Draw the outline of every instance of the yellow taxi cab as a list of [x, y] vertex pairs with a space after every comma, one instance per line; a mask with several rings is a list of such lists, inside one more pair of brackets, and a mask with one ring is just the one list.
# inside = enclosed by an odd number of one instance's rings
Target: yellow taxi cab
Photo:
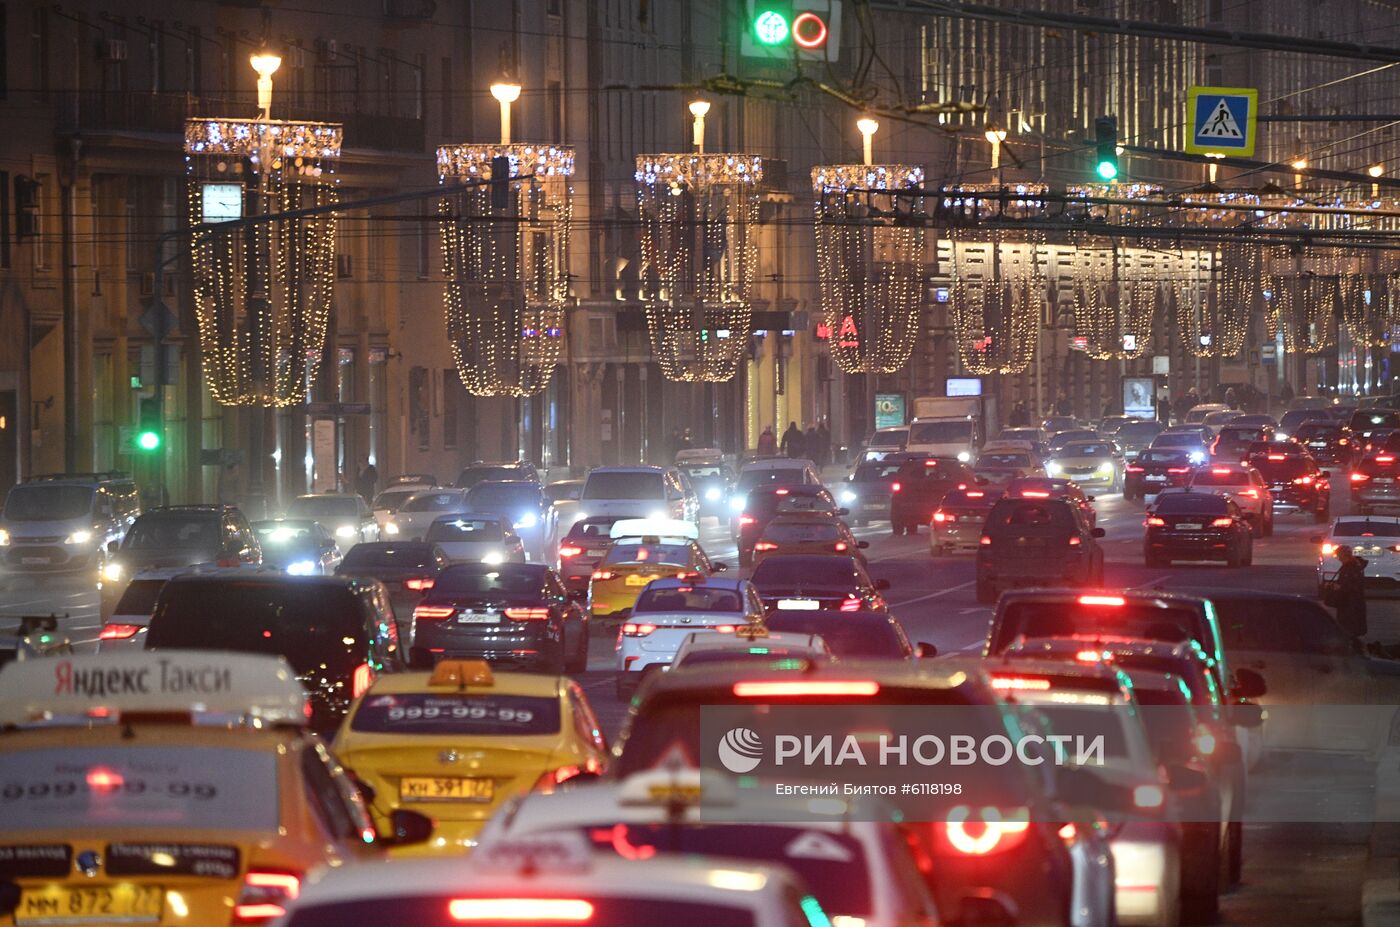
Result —
[[477, 831], [503, 800], [532, 789], [548, 791], [571, 778], [603, 772], [609, 748], [583, 689], [568, 677], [494, 671], [484, 660], [444, 660], [430, 673], [404, 673], [381, 677], [352, 707], [336, 738], [337, 753], [372, 796], [372, 811], [378, 821], [396, 809], [410, 808], [432, 816], [436, 824], [435, 838], [401, 855], [459, 853], [474, 846]]
[[[305, 691], [281, 657], [172, 650], [69, 656], [12, 663], [0, 670], [0, 881], [19, 888], [0, 895], [0, 925], [257, 925], [282, 916], [310, 868], [383, 858], [383, 845], [352, 781], [318, 739], [306, 732], [309, 708]], [[399, 815], [392, 823], [405, 840], [427, 840], [432, 822], [421, 815]]]
[[624, 519], [614, 523], [610, 531], [611, 546], [592, 572], [588, 589], [588, 605], [593, 618], [624, 617], [629, 614], [640, 594], [652, 580], [665, 577], [688, 578], [705, 577], [728, 568], [725, 564], [712, 562], [698, 543], [698, 530], [692, 522], [667, 519]]

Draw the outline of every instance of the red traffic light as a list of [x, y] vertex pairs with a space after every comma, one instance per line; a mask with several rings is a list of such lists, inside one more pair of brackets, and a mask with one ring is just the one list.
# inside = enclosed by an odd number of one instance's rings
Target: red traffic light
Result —
[[829, 30], [825, 21], [815, 13], [807, 11], [798, 15], [792, 22], [791, 33], [793, 42], [800, 47], [806, 49], [816, 49], [822, 47], [826, 42]]

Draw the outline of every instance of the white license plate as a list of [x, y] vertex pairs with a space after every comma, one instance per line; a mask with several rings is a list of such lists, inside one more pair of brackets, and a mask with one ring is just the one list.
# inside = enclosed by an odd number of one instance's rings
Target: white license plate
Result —
[[1203, 524], [1197, 523], [1180, 523], [1175, 526], [1180, 530], [1200, 530], [1203, 528]]
[[[1373, 483], [1380, 484], [1393, 484], [1396, 480], [1391, 477], [1376, 477]], [[47, 562], [46, 560], [41, 562]]]
[[22, 565], [45, 565], [50, 563], [50, 559], [46, 557], [22, 557], [21, 560]]
[[500, 618], [499, 614], [490, 612], [484, 613], [459, 612], [457, 619], [457, 623], [468, 624], [496, 624], [500, 622]]
[[1149, 475], [1145, 477], [1146, 481], [1151, 482], [1164, 482], [1166, 479], [1166, 477], [1162, 475]]
[[819, 610], [820, 603], [816, 600], [808, 599], [779, 599], [777, 605], [778, 610]]

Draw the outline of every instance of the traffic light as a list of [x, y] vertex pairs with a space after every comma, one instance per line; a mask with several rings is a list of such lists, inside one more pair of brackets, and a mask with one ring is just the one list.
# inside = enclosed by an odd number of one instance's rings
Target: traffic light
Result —
[[138, 417], [138, 425], [135, 437], [135, 443], [138, 450], [149, 453], [159, 450], [163, 442], [163, 432], [162, 411], [156, 398], [141, 398], [139, 402]]
[[839, 53], [841, 0], [747, 0], [747, 22], [741, 43], [741, 54], [752, 57], [791, 61], [794, 56], [804, 60], [836, 61]]
[[1102, 181], [1113, 181], [1118, 177], [1119, 169], [1117, 149], [1118, 141], [1118, 124], [1115, 116], [1100, 116], [1095, 121], [1096, 157], [1096, 174]]

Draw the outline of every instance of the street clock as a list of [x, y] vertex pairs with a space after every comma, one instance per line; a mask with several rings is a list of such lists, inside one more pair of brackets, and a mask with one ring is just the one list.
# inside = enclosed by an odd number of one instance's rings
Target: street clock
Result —
[[238, 183], [204, 183], [201, 190], [202, 222], [207, 224], [235, 220], [243, 217], [243, 194], [242, 185]]

